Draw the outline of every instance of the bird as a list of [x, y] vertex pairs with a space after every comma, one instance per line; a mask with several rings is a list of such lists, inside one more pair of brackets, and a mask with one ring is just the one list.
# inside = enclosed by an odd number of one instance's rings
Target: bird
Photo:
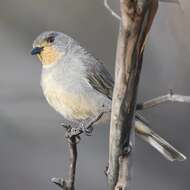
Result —
[[[85, 125], [102, 114], [102, 116], [96, 123], [108, 121], [110, 118], [114, 80], [101, 61], [97, 59], [80, 45], [76, 40], [64, 33], [55, 31], [45, 31], [38, 35], [34, 41], [31, 53], [32, 55], [36, 55], [39, 59], [42, 65], [41, 80], [41, 85], [43, 93], [48, 103], [56, 111], [63, 116], [64, 120], [68, 123], [76, 126], [84, 132], [89, 132]], [[168, 161], [184, 161], [187, 157], [180, 152], [151, 129], [147, 123], [142, 118], [138, 113], [135, 116], [134, 128], [136, 134], [162, 154]]]

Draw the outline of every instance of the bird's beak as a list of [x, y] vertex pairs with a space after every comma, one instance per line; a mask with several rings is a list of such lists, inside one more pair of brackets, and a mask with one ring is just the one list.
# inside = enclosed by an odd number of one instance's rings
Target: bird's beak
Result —
[[43, 47], [36, 47], [32, 49], [31, 54], [31, 55], [35, 55], [40, 54], [43, 49]]

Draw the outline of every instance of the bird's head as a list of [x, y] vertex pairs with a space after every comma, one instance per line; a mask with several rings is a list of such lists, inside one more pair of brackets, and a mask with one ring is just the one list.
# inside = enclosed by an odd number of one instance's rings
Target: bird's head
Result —
[[56, 64], [65, 54], [67, 50], [68, 45], [70, 41], [70, 38], [66, 35], [60, 32], [50, 31], [46, 32], [44, 32], [39, 35], [34, 41], [33, 44], [33, 48], [31, 52], [32, 55], [37, 55], [43, 65], [49, 65]]

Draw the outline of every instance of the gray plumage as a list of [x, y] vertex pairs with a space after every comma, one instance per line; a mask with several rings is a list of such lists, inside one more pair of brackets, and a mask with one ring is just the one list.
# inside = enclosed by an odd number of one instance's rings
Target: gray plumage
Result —
[[[49, 64], [43, 64], [41, 80], [41, 85], [45, 96], [49, 104], [66, 119], [73, 122], [80, 122], [96, 116], [102, 112], [107, 112], [110, 119], [111, 104], [114, 82], [111, 76], [102, 63], [101, 63], [79, 45], [80, 44], [70, 37], [62, 33], [51, 31], [40, 34], [34, 42], [32, 47], [39, 47], [50, 37], [54, 38], [52, 42], [47, 45], [49, 47], [53, 47], [61, 56], [53, 61]], [[183, 161], [186, 157], [174, 148], [168, 143], [151, 130], [148, 127], [137, 114], [135, 123], [136, 133], [138, 135], [161, 153], [165, 157], [171, 161], [176, 160]], [[43, 56], [42, 58], [42, 64], [43, 62]]]

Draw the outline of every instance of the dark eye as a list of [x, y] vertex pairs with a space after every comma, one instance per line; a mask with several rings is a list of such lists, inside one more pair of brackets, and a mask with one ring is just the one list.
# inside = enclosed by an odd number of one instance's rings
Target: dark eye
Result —
[[50, 36], [45, 40], [49, 43], [53, 43], [55, 39], [55, 36]]

